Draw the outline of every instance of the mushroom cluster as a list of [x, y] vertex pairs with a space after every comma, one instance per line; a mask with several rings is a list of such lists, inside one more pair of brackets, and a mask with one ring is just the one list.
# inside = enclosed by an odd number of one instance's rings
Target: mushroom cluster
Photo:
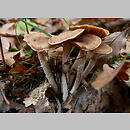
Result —
[[[42, 67], [48, 81], [49, 82], [56, 93], [62, 93], [62, 98], [64, 103], [65, 102], [69, 94], [73, 94], [77, 89], [80, 85], [83, 80], [84, 80], [94, 67], [98, 57], [103, 54], [108, 54], [112, 52], [112, 48], [108, 45], [102, 42], [102, 38], [103, 38], [108, 35], [109, 35], [109, 32], [105, 29], [89, 25], [82, 25], [80, 26], [71, 26], [70, 30], [51, 37], [51, 38], [47, 36], [42, 33], [34, 32], [25, 35], [24, 39], [31, 48], [38, 53], [38, 57], [40, 61]], [[49, 58], [52, 57], [55, 59], [58, 57], [61, 63], [61, 67], [62, 67], [60, 74], [60, 87], [58, 84], [56, 80], [56, 74], [54, 74], [50, 67], [52, 63], [49, 63]], [[73, 46], [77, 48], [78, 48], [79, 51], [77, 56], [74, 61], [75, 62], [71, 62], [74, 58], [71, 54], [71, 50]], [[91, 55], [90, 59], [88, 62], [87, 55], [89, 52]]]

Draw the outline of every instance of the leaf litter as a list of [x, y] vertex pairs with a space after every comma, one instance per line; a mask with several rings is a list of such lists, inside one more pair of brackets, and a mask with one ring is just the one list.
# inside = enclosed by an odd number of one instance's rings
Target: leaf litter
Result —
[[[23, 47], [29, 52], [31, 49], [23, 39], [27, 33], [28, 37], [31, 33], [35, 33], [36, 43], [40, 42], [41, 46], [42, 44], [37, 36], [44, 37], [44, 34], [40, 33], [35, 29], [27, 25], [30, 34], [28, 36], [26, 26], [23, 22], [16, 19], [6, 19], [6, 21], [0, 28], [0, 35], [2, 36], [1, 43], [2, 41], [4, 55], [7, 66], [6, 71], [1, 71], [0, 77], [1, 76], [0, 80], [5, 83], [4, 92], [7, 99], [10, 103], [10, 105], [7, 104], [4, 98], [0, 94], [1, 112], [19, 112], [54, 113], [75, 113], [98, 112], [126, 112], [130, 110], [127, 109], [129, 98], [129, 67], [129, 56], [130, 52], [129, 45], [130, 45], [129, 38], [129, 28], [126, 27], [123, 31], [118, 27], [118, 31], [111, 33], [103, 39], [101, 39], [103, 43], [108, 44], [113, 50], [111, 54], [105, 55], [100, 55], [97, 60], [97, 63], [88, 75], [80, 84], [75, 93], [68, 95], [66, 101], [62, 101], [62, 92], [60, 89], [61, 85], [62, 65], [61, 67], [62, 61], [63, 48], [62, 44], [56, 47], [52, 47], [52, 50], [46, 50], [46, 59], [49, 64], [55, 80], [58, 87], [59, 88], [57, 93], [55, 93], [52, 87], [48, 82], [39, 62], [38, 61], [37, 52], [34, 51], [27, 57], [25, 52], [18, 42], [16, 38], [15, 25], [17, 21], [18, 23], [17, 34]], [[69, 26], [81, 24], [86, 24], [95, 25], [107, 29], [107, 21], [110, 23], [119, 19], [95, 19], [71, 18], [73, 19], [66, 18], [68, 26], [62, 18], [37, 18], [35, 19], [27, 19], [27, 21], [34, 25], [42, 29], [53, 36], [61, 34], [62, 32], [66, 32], [69, 28]], [[76, 60], [76, 56], [79, 54], [79, 49], [76, 45], [70, 55], [71, 62], [70, 68]], [[87, 66], [88, 62], [91, 58], [91, 54], [89, 58], [90, 51], [87, 55], [85, 66]], [[0, 64], [2, 64], [2, 56], [0, 52]], [[68, 84], [68, 93], [72, 87]], [[109, 58], [112, 58], [113, 62], [110, 62]], [[109, 28], [111, 32], [115, 29]], [[117, 100], [121, 102], [121, 106], [117, 101]], [[31, 36], [28, 38], [33, 39]], [[70, 61], [67, 61], [69, 65]], [[101, 99], [99, 102], [99, 98]]]

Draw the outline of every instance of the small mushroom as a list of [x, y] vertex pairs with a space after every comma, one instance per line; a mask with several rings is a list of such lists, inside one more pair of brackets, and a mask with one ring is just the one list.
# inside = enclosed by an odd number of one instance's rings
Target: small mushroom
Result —
[[[70, 70], [70, 86], [71, 86], [76, 73], [76, 71], [78, 68], [78, 67], [81, 63], [80, 64], [81, 58], [83, 58], [83, 54], [84, 56], [85, 57], [86, 57], [86, 52], [89, 51], [96, 49], [101, 43], [101, 39], [97, 36], [92, 34], [85, 34], [76, 39], [75, 40], [73, 43], [74, 45], [80, 48], [80, 51], [76, 59], [79, 59], [75, 61]], [[85, 60], [86, 62], [86, 58], [83, 59]], [[84, 64], [85, 66], [85, 63]]]
[[81, 34], [83, 33], [84, 29], [76, 29], [78, 30], [71, 31], [67, 31], [60, 34], [49, 39], [49, 44], [52, 45], [63, 45], [63, 49], [62, 62], [62, 76], [61, 78], [62, 82], [61, 84], [63, 96], [63, 101], [65, 101], [68, 95], [68, 89], [69, 75], [68, 73], [70, 65], [68, 62], [70, 58], [70, 51], [72, 43], [71, 40], [75, 38]]
[[110, 54], [112, 52], [112, 48], [108, 45], [104, 43], [102, 43], [99, 47], [92, 51], [93, 55], [88, 64], [84, 71], [83, 75], [82, 73], [83, 78], [85, 78], [95, 65], [97, 59], [99, 55], [104, 54]]
[[[71, 30], [80, 29], [85, 29], [85, 30], [82, 34], [81, 36], [76, 39], [75, 40], [76, 45], [83, 48], [83, 50], [87, 51], [91, 51], [94, 50], [99, 47], [101, 43], [101, 39], [99, 38], [103, 38], [108, 35], [109, 35], [109, 31], [102, 28], [90, 25], [81, 25], [79, 26], [71, 26], [70, 28]], [[79, 81], [83, 80], [81, 79], [83, 78], [91, 71], [95, 64], [96, 60], [96, 56], [94, 53], [93, 56], [91, 60], [89, 62], [87, 66], [83, 72], [83, 73], [80, 77], [80, 79], [76, 80], [79, 82], [75, 82], [72, 88], [71, 93], [73, 93], [78, 87], [80, 83]], [[71, 69], [71, 72], [73, 68], [75, 68], [75, 70], [78, 65], [75, 65], [79, 63], [76, 60], [77, 63], [74, 63], [74, 64]], [[84, 44], [87, 42], [89, 44]], [[72, 82], [72, 80], [70, 84], [71, 86]], [[73, 78], [70, 79], [73, 80]]]
[[[93, 55], [85, 69], [79, 77], [75, 82], [72, 88], [70, 94], [71, 92], [71, 94], [75, 92], [75, 90], [79, 87], [80, 83], [89, 73], [93, 68], [94, 67], [98, 57], [100, 54], [108, 54], [112, 52], [112, 48], [107, 45], [107, 44], [104, 43], [99, 46], [99, 47], [92, 51]], [[76, 82], [77, 81], [79, 82]]]
[[94, 34], [100, 37], [100, 38], [104, 38], [105, 36], [109, 35], [109, 31], [105, 29], [91, 25], [81, 25], [79, 26], [72, 26], [69, 28], [73, 30], [78, 29], [85, 29], [85, 33], [90, 34]]
[[33, 50], [38, 52], [38, 57], [40, 61], [41, 65], [43, 69], [47, 79], [48, 79], [49, 82], [52, 86], [55, 92], [59, 91], [58, 90], [58, 88], [53, 76], [53, 75], [50, 69], [48, 62], [47, 63], [46, 50], [52, 49], [51, 48], [51, 47], [48, 43], [48, 41], [49, 37], [48, 37], [42, 33], [36, 32], [31, 32], [33, 33], [26, 34], [24, 38], [24, 41], [28, 42], [27, 43]]

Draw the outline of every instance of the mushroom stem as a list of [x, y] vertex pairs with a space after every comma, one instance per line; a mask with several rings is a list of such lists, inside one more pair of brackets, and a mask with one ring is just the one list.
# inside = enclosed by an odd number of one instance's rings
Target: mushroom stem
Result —
[[62, 74], [62, 79], [61, 77], [62, 82], [61, 87], [63, 95], [63, 101], [65, 101], [68, 95], [68, 88], [66, 76], [63, 72]]
[[[80, 72], [78, 72], [79, 70], [77, 71], [77, 77], [76, 77], [76, 80], [70, 93], [73, 94], [77, 89], [78, 88], [82, 80], [86, 77], [95, 65], [97, 59], [97, 54], [93, 54], [93, 57], [91, 59], [88, 64], [84, 71], [82, 70], [82, 72], [80, 73]], [[78, 67], [78, 69], [80, 68]], [[80, 63], [83, 64], [83, 63]], [[83, 72], [83, 73], [82, 73]]]
[[47, 62], [46, 54], [44, 50], [43, 52], [39, 52], [38, 55], [38, 57], [40, 61], [42, 67], [47, 79], [48, 79], [49, 82], [52, 86], [55, 92], [59, 91], [58, 90], [58, 89], [57, 85], [55, 81], [52, 73], [48, 63]]
[[73, 93], [78, 87], [80, 85], [82, 72], [83, 72], [86, 61], [86, 56], [85, 58], [86, 52], [82, 50], [80, 52], [80, 56], [84, 58], [81, 58], [79, 61], [80, 64], [78, 65], [76, 78], [75, 81], [75, 82], [70, 93]]
[[87, 76], [89, 73], [93, 68], [94, 67], [97, 60], [97, 58], [98, 54], [93, 54], [93, 55], [89, 62], [87, 66], [82, 74], [81, 78], [82, 77], [83, 80], [86, 76], [87, 78]]
[[[76, 73], [77, 68], [78, 70], [78, 65], [81, 64], [80, 61], [80, 57], [82, 57], [82, 50], [80, 50], [76, 59], [69, 72], [70, 73], [70, 77], [69, 88], [71, 87]], [[85, 53], [84, 55], [86, 55]]]
[[62, 77], [61, 81], [62, 79], [62, 84], [61, 84], [63, 96], [63, 101], [65, 101], [68, 95], [68, 90], [69, 76], [68, 72], [69, 70], [70, 64], [68, 62], [70, 58], [70, 51], [71, 47], [70, 44], [66, 43], [63, 44], [63, 48], [62, 63]]

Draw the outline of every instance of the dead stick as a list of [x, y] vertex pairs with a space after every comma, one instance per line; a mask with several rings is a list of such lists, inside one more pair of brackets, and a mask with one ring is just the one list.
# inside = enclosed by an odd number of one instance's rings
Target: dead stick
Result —
[[2, 58], [3, 64], [6, 69], [6, 64], [4, 56], [2, 44], [1, 40], [1, 36], [0, 39], [0, 47]]

